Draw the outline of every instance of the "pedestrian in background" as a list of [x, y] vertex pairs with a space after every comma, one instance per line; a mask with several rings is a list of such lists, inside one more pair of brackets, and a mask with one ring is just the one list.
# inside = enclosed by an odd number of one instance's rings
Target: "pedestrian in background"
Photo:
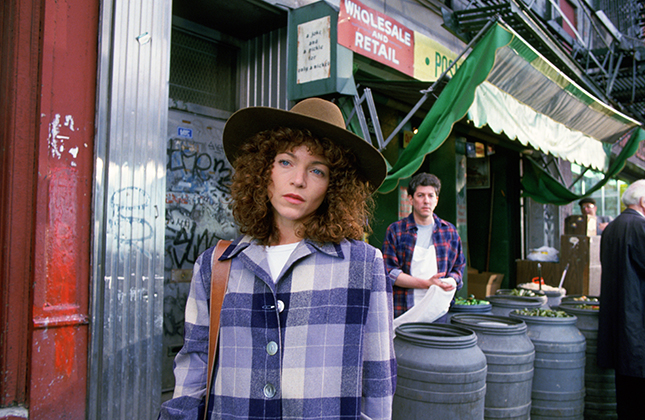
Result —
[[622, 202], [627, 208], [603, 230], [601, 244], [601, 263], [602, 267], [598, 341], [598, 366], [615, 369], [618, 419], [643, 419], [643, 399], [645, 395], [645, 180], [640, 180], [631, 184], [625, 191], [622, 197]]
[[227, 120], [223, 135], [225, 153], [235, 170], [231, 189], [233, 214], [243, 235], [234, 241], [219, 260], [232, 259], [228, 288], [221, 309], [219, 343], [212, 389], [207, 390], [207, 370], [209, 303], [212, 248], [203, 253], [196, 262], [186, 309], [185, 343], [175, 360], [176, 385], [173, 398], [162, 406], [160, 419], [202, 419], [206, 392], [210, 392], [208, 419], [323, 419], [390, 419], [396, 376], [396, 362], [393, 349], [391, 284], [387, 282], [381, 252], [362, 240], [368, 229], [373, 192], [382, 182], [386, 173], [386, 161], [375, 148], [346, 129], [340, 109], [329, 101], [313, 98], [300, 102], [289, 111], [260, 107], [244, 108]]
[[587, 197], [580, 200], [579, 203], [580, 208], [583, 215], [588, 215], [596, 217], [597, 230], [597, 235], [601, 235], [608, 223], [612, 221], [612, 218], [609, 216], [601, 215], [597, 215], [597, 210], [596, 199], [589, 197]]
[[[461, 240], [454, 225], [438, 217], [434, 212], [438, 203], [441, 186], [440, 180], [434, 175], [420, 172], [411, 179], [407, 189], [412, 211], [407, 217], [391, 224], [387, 229], [383, 247], [383, 252], [388, 277], [393, 284], [394, 310], [395, 319], [414, 306], [416, 301], [420, 301], [431, 285], [436, 285], [447, 292], [456, 287], [440, 280], [445, 277], [450, 277], [455, 280], [457, 291], [464, 285], [462, 280], [465, 263]], [[435, 322], [445, 322], [441, 317]]]

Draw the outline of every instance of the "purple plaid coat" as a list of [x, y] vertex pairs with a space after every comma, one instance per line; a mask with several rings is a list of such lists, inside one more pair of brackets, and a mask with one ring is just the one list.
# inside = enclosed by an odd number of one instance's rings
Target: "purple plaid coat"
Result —
[[[396, 368], [392, 337], [392, 284], [386, 280], [381, 251], [361, 241], [343, 241], [339, 245], [318, 243], [306, 240], [300, 242], [287, 262], [276, 284], [271, 278], [264, 247], [243, 236], [227, 249], [221, 259], [232, 258], [231, 274], [220, 318], [220, 339], [215, 377], [208, 408], [211, 419], [359, 419], [363, 415], [373, 419], [390, 419], [392, 398], [395, 390]], [[205, 394], [212, 247], [197, 259], [186, 309], [185, 343], [175, 360], [175, 397], [162, 406], [160, 419], [199, 419]]]

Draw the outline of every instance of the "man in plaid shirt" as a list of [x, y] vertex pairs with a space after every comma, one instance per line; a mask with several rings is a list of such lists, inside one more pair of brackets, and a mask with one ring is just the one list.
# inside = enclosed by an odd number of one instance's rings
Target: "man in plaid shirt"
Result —
[[[386, 270], [393, 287], [394, 316], [398, 317], [414, 306], [415, 296], [418, 302], [423, 294], [431, 285], [436, 285], [447, 291], [452, 290], [453, 286], [442, 282], [440, 278], [451, 277], [456, 281], [458, 291], [463, 285], [462, 279], [465, 263], [461, 240], [454, 225], [438, 217], [433, 213], [438, 201], [441, 183], [435, 175], [420, 173], [412, 178], [408, 187], [409, 199], [413, 210], [410, 215], [390, 225], [387, 230], [383, 248], [383, 253]], [[443, 322], [441, 318], [435, 322]]]

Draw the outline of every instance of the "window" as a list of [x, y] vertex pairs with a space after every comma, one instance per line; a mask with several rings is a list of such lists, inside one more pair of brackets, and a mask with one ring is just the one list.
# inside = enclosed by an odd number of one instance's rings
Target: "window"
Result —
[[[607, 215], [614, 218], [620, 214], [623, 209], [621, 201], [621, 197], [628, 184], [622, 180], [614, 179], [606, 183], [602, 188], [591, 195], [596, 201], [597, 211], [597, 215]], [[601, 173], [588, 170], [580, 181], [575, 184], [572, 191], [578, 195], [582, 195], [605, 176]], [[572, 163], [571, 168], [574, 178], [584, 171], [583, 167]], [[573, 214], [580, 214], [580, 209], [576, 202], [573, 209]]]
[[[562, 27], [566, 33], [570, 35], [572, 38], [576, 39], [577, 21], [577, 17], [576, 8], [573, 3], [568, 0], [560, 0], [559, 5], [560, 9], [562, 13], [566, 19], [562, 18]], [[567, 21], [571, 23], [570, 25]], [[573, 24], [573, 29], [571, 26]]]
[[237, 109], [236, 96], [236, 91], [238, 52], [237, 48], [196, 35], [184, 29], [173, 26], [171, 46], [170, 80], [169, 93], [170, 98], [188, 103], [200, 105], [216, 109], [233, 112]]

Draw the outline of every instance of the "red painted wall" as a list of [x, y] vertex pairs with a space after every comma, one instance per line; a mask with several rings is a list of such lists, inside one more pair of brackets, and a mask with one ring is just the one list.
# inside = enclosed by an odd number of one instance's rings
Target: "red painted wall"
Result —
[[0, 2], [0, 124], [0, 247], [0, 351], [0, 407], [11, 406], [25, 406], [27, 402], [29, 352], [30, 348], [31, 298], [30, 292], [33, 273], [33, 243], [38, 125], [40, 42], [41, 18], [41, 1], [7, 0]]
[[90, 266], [90, 238], [94, 151], [94, 131], [99, 0], [5, 0], [0, 7], [2, 18], [1, 43], [3, 62], [0, 72], [0, 93], [9, 100], [0, 109], [2, 148], [1, 190], [0, 237], [3, 248], [0, 278], [1, 388], [1, 406], [18, 405], [29, 407], [29, 419], [84, 419], [86, 407]]
[[94, 131], [99, 1], [77, 0], [45, 0], [42, 40], [41, 95], [40, 113], [35, 248], [35, 264], [33, 298], [33, 329], [30, 386], [30, 417], [34, 419], [84, 419], [87, 382], [88, 326], [91, 200], [94, 145]]

